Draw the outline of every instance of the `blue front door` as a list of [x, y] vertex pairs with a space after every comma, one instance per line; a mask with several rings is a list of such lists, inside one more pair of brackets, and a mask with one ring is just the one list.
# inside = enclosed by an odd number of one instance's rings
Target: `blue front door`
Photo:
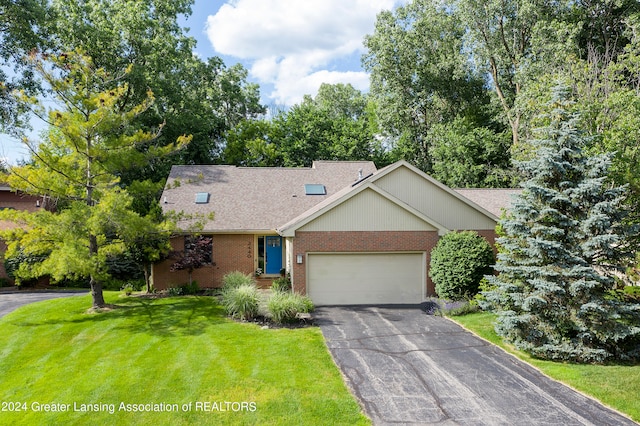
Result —
[[266, 248], [265, 249], [265, 274], [279, 274], [282, 267], [282, 238], [279, 236], [266, 236], [265, 243]]

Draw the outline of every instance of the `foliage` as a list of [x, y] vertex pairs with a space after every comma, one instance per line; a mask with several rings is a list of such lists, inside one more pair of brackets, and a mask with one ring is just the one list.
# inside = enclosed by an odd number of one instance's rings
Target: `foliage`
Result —
[[491, 266], [494, 262], [494, 253], [490, 244], [476, 233], [471, 231], [451, 232], [442, 237], [431, 252], [431, 260], [429, 273], [435, 285], [436, 291], [439, 297], [452, 300], [468, 299], [477, 293], [479, 284], [483, 276], [492, 272]]
[[224, 275], [222, 279], [223, 289], [228, 289], [235, 288], [239, 287], [243, 285], [250, 285], [255, 284], [255, 280], [253, 278], [250, 274], [245, 274], [239, 271], [234, 271]]
[[511, 159], [509, 154], [510, 138], [507, 132], [496, 133], [493, 129], [480, 126], [467, 120], [458, 117], [451, 122], [436, 124], [430, 129], [428, 135], [431, 145], [430, 151], [433, 164], [432, 176], [448, 186], [455, 188], [467, 187], [476, 188], [486, 187], [490, 188], [507, 187], [513, 187], [517, 182], [517, 178], [511, 167]]
[[271, 289], [275, 292], [286, 292], [291, 291], [292, 285], [290, 278], [287, 276], [283, 277], [281, 277], [277, 279], [272, 281]]
[[314, 308], [313, 304], [309, 298], [293, 292], [289, 292], [275, 291], [268, 300], [268, 310], [274, 322], [279, 323], [285, 323], [295, 321], [298, 313], [310, 313]]
[[135, 289], [132, 283], [128, 282], [121, 287], [121, 290], [128, 296], [132, 294]]
[[232, 317], [244, 320], [250, 320], [257, 316], [259, 308], [259, 297], [257, 288], [255, 284], [243, 284], [237, 287], [229, 287], [223, 288], [221, 298], [222, 303], [228, 315]]
[[189, 235], [184, 237], [184, 249], [181, 251], [174, 252], [174, 257], [178, 258], [170, 267], [170, 271], [187, 270], [189, 275], [189, 285], [193, 283], [192, 276], [193, 271], [202, 267], [212, 262], [212, 238], [200, 235], [194, 236]]
[[374, 133], [377, 127], [371, 109], [368, 97], [348, 84], [322, 84], [315, 97], [306, 95], [301, 103], [281, 112], [271, 120], [253, 120], [243, 122], [227, 133], [222, 158], [225, 163], [246, 166], [310, 166], [314, 160], [370, 160], [384, 166], [388, 162], [385, 151]]
[[28, 128], [28, 111], [12, 95], [13, 90], [22, 90], [34, 96], [40, 92], [38, 84], [24, 59], [30, 51], [40, 49], [46, 44], [48, 36], [46, 31], [41, 31], [42, 25], [48, 18], [48, 0], [21, 0], [19, 1], [6, 1], [0, 2], [0, 132], [16, 135], [20, 134], [22, 128]]
[[[120, 104], [128, 95], [128, 86], [102, 69], [95, 67], [91, 59], [78, 50], [60, 55], [34, 55], [30, 58], [34, 68], [50, 87], [53, 99], [61, 109], [46, 109], [41, 100], [32, 98], [25, 92], [19, 93], [19, 99], [49, 124], [45, 139], [39, 142], [25, 141], [33, 156], [33, 161], [23, 166], [12, 168], [8, 181], [12, 188], [56, 200], [59, 211], [55, 213], [44, 209], [34, 213], [6, 210], [0, 213], [4, 219], [9, 219], [23, 226], [1, 233], [8, 244], [7, 252], [10, 257], [22, 249], [27, 256], [47, 256], [45, 260], [31, 267], [21, 264], [15, 274], [21, 278], [31, 278], [48, 275], [55, 281], [66, 279], [89, 279], [95, 307], [104, 305], [101, 282], [109, 277], [107, 259], [122, 254], [130, 243], [151, 232], [163, 233], [170, 225], [157, 223], [132, 211], [132, 197], [117, 185], [119, 180], [116, 173], [122, 163], [144, 162], [150, 156], [161, 155], [177, 148], [150, 148], [141, 154], [136, 148], [154, 139], [155, 135], [131, 127], [132, 121], [150, 107], [153, 101], [151, 92], [141, 104], [125, 108]], [[178, 148], [189, 140], [185, 137], [175, 143]]]
[[184, 290], [183, 289], [182, 287], [170, 287], [165, 291], [167, 291], [167, 295], [171, 297], [175, 297], [183, 295]]
[[530, 142], [537, 149], [535, 159], [517, 164], [528, 179], [509, 216], [499, 222], [505, 235], [497, 239], [501, 249], [496, 267], [500, 275], [486, 277], [496, 288], [485, 293], [485, 297], [498, 314], [496, 331], [519, 348], [543, 358], [581, 362], [602, 362], [612, 359], [626, 360], [640, 358], [640, 306], [612, 296], [619, 274], [623, 275], [633, 255], [627, 238], [637, 230], [626, 225], [624, 220], [628, 212], [624, 205], [625, 188], [612, 186], [606, 183], [610, 157], [606, 155], [588, 156], [582, 150], [589, 141], [578, 128], [579, 117], [568, 110], [569, 99], [565, 88], [560, 86], [555, 89], [545, 117], [548, 124], [539, 130], [538, 138]]
[[371, 93], [376, 105], [377, 118], [383, 135], [390, 138], [394, 157], [406, 159], [428, 174], [432, 169], [430, 130], [434, 125], [447, 123], [457, 117], [466, 117], [474, 121], [485, 121], [484, 110], [489, 108], [489, 98], [482, 75], [475, 71], [469, 59], [462, 54], [465, 50], [463, 43], [466, 30], [458, 15], [451, 12], [456, 9], [435, 0], [415, 0], [397, 8], [394, 12], [384, 11], [378, 15], [373, 34], [366, 36], [364, 42], [367, 52], [363, 58], [363, 65], [371, 74]]
[[200, 290], [200, 288], [197, 282], [198, 281], [192, 281], [188, 284], [184, 285], [180, 287], [182, 290], [182, 294], [185, 295], [195, 295], [199, 294]]

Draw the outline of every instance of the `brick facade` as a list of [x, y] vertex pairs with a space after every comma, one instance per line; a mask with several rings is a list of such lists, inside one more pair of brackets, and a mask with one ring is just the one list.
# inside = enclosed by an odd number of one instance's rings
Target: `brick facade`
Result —
[[[427, 296], [435, 296], [435, 287], [428, 275], [431, 251], [439, 239], [437, 231], [363, 231], [339, 232], [335, 231], [319, 232], [308, 232], [298, 231], [293, 241], [293, 259], [298, 254], [316, 253], [325, 252], [329, 253], [350, 252], [356, 253], [377, 252], [425, 252], [427, 256]], [[212, 264], [194, 271], [192, 276], [201, 288], [216, 288], [222, 286], [222, 279], [225, 274], [236, 270], [252, 275], [256, 267], [254, 235], [244, 234], [216, 234], [208, 236], [213, 238]], [[172, 287], [178, 287], [188, 283], [188, 271], [169, 271], [173, 260], [169, 259], [154, 265], [153, 272], [153, 284], [155, 289], [162, 290]], [[306, 294], [306, 259], [302, 264], [292, 263], [293, 288], [297, 293]], [[495, 230], [479, 230], [478, 233], [494, 245], [495, 239]], [[171, 242], [174, 250], [184, 250], [184, 237], [176, 237]], [[274, 277], [263, 277], [257, 279], [258, 285], [264, 288], [269, 287]]]
[[[34, 196], [12, 191], [7, 189], [2, 189], [0, 192], [0, 209], [9, 208], [17, 210], [22, 210], [31, 212], [35, 212], [41, 208], [44, 208], [43, 204], [42, 197]], [[8, 283], [13, 284], [13, 281], [9, 279], [3, 261], [0, 261], [0, 279], [7, 280], [0, 283]], [[0, 228], [5, 229], [9, 229], [17, 226], [13, 223], [4, 221], [0, 221]], [[7, 248], [5, 241], [0, 241], [0, 258]], [[42, 282], [47, 284], [48, 280], [47, 279]]]
[[[251, 274], [255, 271], [254, 260], [254, 236], [247, 234], [216, 234], [207, 236], [212, 237], [212, 264], [193, 271], [192, 279], [197, 282], [200, 288], [214, 288], [222, 286], [222, 277], [230, 272], [236, 271]], [[171, 272], [169, 267], [174, 262], [171, 258], [153, 265], [153, 285], [156, 290], [162, 290], [172, 287], [179, 287], [188, 283], [188, 271], [183, 270]], [[184, 250], [184, 237], [180, 236], [172, 239], [171, 243], [174, 250]]]

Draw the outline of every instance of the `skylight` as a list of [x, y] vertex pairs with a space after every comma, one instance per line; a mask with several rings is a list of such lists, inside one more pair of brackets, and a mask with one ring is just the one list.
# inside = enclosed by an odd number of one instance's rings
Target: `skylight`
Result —
[[320, 184], [305, 184], [305, 194], [308, 195], [326, 195], [326, 189], [324, 185]]
[[209, 202], [209, 198], [210, 194], [207, 192], [198, 192], [200, 193], [196, 193], [195, 202], [197, 204], [206, 204]]

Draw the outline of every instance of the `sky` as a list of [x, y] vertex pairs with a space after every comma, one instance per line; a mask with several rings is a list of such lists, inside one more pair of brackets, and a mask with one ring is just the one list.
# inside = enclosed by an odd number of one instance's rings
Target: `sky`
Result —
[[381, 10], [390, 10], [405, 0], [268, 0], [196, 0], [193, 9], [193, 14], [187, 22], [193, 36], [198, 40], [197, 53], [206, 58], [214, 55], [221, 56], [227, 65], [240, 62], [248, 69], [250, 80], [260, 84], [263, 103], [290, 106], [300, 102], [305, 94], [315, 95], [321, 83], [349, 83], [359, 90], [368, 91], [369, 77], [362, 69], [360, 59], [364, 51], [362, 43], [364, 36], [373, 32], [376, 16]]
[[[262, 103], [268, 106], [290, 106], [300, 102], [306, 93], [314, 97], [321, 83], [348, 83], [362, 91], [367, 91], [369, 86], [369, 75], [362, 69], [360, 60], [364, 50], [362, 43], [364, 36], [373, 32], [376, 16], [381, 10], [389, 10], [408, 0], [195, 0], [191, 16], [180, 20], [181, 25], [190, 29], [189, 34], [198, 40], [195, 53], [204, 59], [214, 56], [220, 56], [228, 67], [239, 62], [249, 71], [249, 81], [259, 83]], [[12, 164], [28, 156], [20, 142], [0, 133], [0, 156]]]

